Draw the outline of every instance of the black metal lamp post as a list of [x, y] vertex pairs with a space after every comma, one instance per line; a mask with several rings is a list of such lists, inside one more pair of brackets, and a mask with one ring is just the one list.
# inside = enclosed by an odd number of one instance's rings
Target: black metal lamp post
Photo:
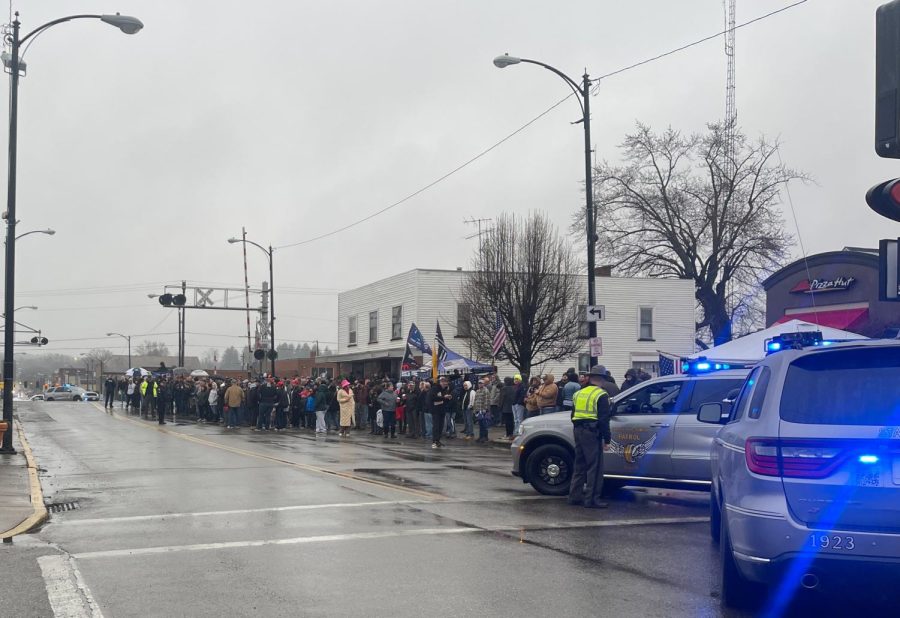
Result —
[[107, 337], [113, 336], [117, 336], [122, 338], [127, 341], [128, 349], [128, 369], [132, 369], [131, 360], [132, 362], [131, 353], [131, 336], [112, 332], [114, 333], [107, 333]]
[[[526, 63], [540, 66], [552, 72], [564, 80], [577, 96], [582, 113], [582, 121], [584, 132], [584, 156], [585, 171], [587, 256], [588, 284], [588, 305], [595, 305], [595, 246], [597, 238], [595, 228], [593, 198], [590, 123], [590, 86], [591, 82], [586, 71], [582, 77], [581, 85], [562, 72], [555, 68], [539, 61], [515, 57], [506, 54], [495, 58], [493, 62], [496, 67], [501, 68], [521, 63]], [[597, 333], [595, 321], [589, 320], [589, 337], [595, 338]], [[590, 361], [591, 368], [596, 364], [597, 358], [591, 354]]]
[[246, 243], [257, 247], [267, 255], [269, 267], [269, 288], [270, 300], [269, 305], [270, 337], [270, 350], [269, 357], [271, 362], [270, 367], [270, 375], [274, 376], [276, 372], [276, 362], [277, 354], [275, 342], [275, 322], [274, 299], [273, 250], [271, 245], [267, 248], [253, 241], [243, 238], [239, 238], [231, 237], [227, 242], [231, 244], [240, 243]]
[[[137, 18], [119, 15], [74, 15], [61, 18], [45, 23], [24, 36], [20, 36], [20, 23], [16, 12], [11, 34], [7, 35], [6, 40], [11, 49], [10, 57], [3, 59], [10, 72], [9, 142], [8, 149], [8, 204], [4, 217], [7, 223], [5, 277], [5, 299], [3, 378], [3, 420], [8, 422], [11, 430], [13, 417], [14, 351], [15, 257], [17, 138], [18, 89], [20, 73], [25, 68], [19, 56], [21, 46], [34, 36], [55, 25], [77, 19], [98, 19], [116, 27], [126, 34], [134, 34], [141, 30], [144, 25]], [[0, 447], [0, 453], [15, 453], [12, 443], [12, 431], [7, 431], [4, 435], [3, 443]]]

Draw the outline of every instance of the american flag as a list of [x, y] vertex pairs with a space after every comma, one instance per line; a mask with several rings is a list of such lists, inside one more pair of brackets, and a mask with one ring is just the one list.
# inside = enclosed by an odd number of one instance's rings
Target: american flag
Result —
[[496, 313], [495, 327], [496, 329], [492, 345], [492, 357], [496, 358], [499, 352], [502, 348], [507, 339], [507, 334], [499, 312]]
[[659, 376], [674, 375], [681, 375], [682, 373], [681, 357], [659, 352]]

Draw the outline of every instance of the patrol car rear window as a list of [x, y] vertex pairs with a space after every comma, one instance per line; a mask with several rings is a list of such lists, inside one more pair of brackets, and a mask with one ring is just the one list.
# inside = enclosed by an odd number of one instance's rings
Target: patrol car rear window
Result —
[[781, 418], [786, 421], [807, 424], [900, 426], [900, 347], [892, 346], [829, 351], [802, 357], [792, 363], [787, 372], [780, 407]]

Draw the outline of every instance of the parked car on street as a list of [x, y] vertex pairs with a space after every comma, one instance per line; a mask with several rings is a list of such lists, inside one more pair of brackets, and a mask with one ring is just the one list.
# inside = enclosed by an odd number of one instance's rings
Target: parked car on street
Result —
[[37, 394], [32, 396], [28, 399], [31, 401], [44, 401], [45, 398], [43, 394]]
[[762, 597], [761, 585], [777, 586], [773, 599], [790, 598], [796, 590], [820, 588], [844, 591], [862, 589], [858, 584], [882, 584], [885, 590], [895, 585], [900, 567], [900, 340], [866, 340], [834, 344], [804, 337], [802, 341], [772, 341], [770, 350], [783, 350], [769, 356], [753, 370], [730, 412], [713, 403], [701, 406], [697, 420], [723, 424], [714, 441], [711, 459], [711, 535], [720, 545], [723, 603], [734, 606], [747, 605]]
[[96, 392], [89, 391], [77, 386], [60, 386], [47, 388], [44, 392], [43, 395], [45, 401], [72, 401], [99, 400], [99, 396]]
[[[745, 369], [729, 369], [711, 373], [691, 375], [687, 374], [658, 377], [639, 384], [615, 397], [612, 402], [611, 441], [604, 454], [604, 491], [608, 492], [626, 485], [671, 486], [707, 490], [710, 482], [709, 456], [711, 444], [717, 429], [699, 421], [696, 415], [701, 405], [710, 402], [729, 402], [736, 397], [749, 371]], [[574, 438], [570, 412], [557, 412], [525, 420], [511, 446], [513, 465], [512, 473], [544, 495], [568, 495], [574, 459]]]

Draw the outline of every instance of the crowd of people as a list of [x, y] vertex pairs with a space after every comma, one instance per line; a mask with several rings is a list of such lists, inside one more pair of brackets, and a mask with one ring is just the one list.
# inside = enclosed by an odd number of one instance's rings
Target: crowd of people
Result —
[[[107, 378], [104, 384], [105, 406], [111, 410], [117, 402], [128, 411], [164, 424], [168, 418], [195, 418], [201, 423], [222, 423], [226, 429], [251, 428], [255, 431], [307, 430], [320, 435], [335, 431], [342, 437], [350, 436], [352, 431], [366, 431], [390, 440], [399, 438], [430, 440], [434, 449], [443, 447], [443, 439], [461, 438], [487, 443], [490, 426], [503, 426], [506, 441], [512, 440], [524, 418], [571, 408], [574, 395], [587, 381], [587, 376], [570, 368], [558, 382], [552, 374], [532, 377], [526, 385], [519, 374], [501, 379], [496, 373], [481, 376], [454, 374], [433, 380], [418, 378], [397, 382], [385, 376], [380, 379], [331, 377], [284, 379], [263, 375], [256, 379], [237, 380], [179, 375], [163, 372], [133, 377]], [[621, 387], [625, 390], [651, 376], [630, 368]], [[620, 391], [612, 376], [603, 368], [605, 374], [603, 388], [612, 396]]]

